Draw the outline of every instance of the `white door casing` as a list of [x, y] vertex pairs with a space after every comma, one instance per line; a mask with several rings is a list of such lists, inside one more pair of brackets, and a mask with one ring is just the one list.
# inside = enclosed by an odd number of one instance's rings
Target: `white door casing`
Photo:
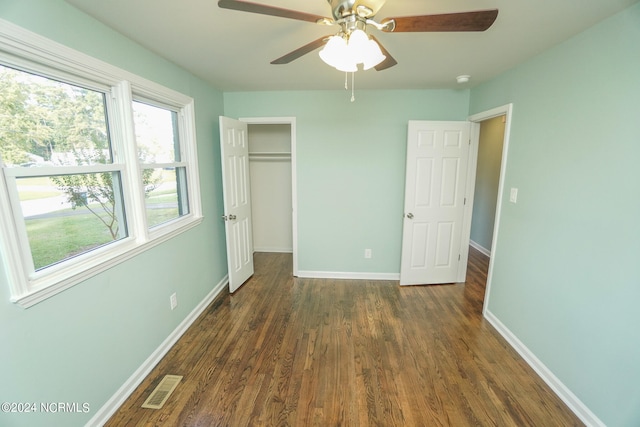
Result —
[[404, 214], [400, 281], [400, 285], [451, 283], [464, 281], [468, 254], [469, 228], [472, 200], [467, 195], [468, 184], [471, 124], [466, 122], [409, 121], [408, 132]]
[[251, 216], [251, 208], [247, 124], [240, 121], [220, 116], [221, 160], [223, 180], [224, 216], [226, 237], [229, 283], [229, 289], [232, 294], [254, 273]]

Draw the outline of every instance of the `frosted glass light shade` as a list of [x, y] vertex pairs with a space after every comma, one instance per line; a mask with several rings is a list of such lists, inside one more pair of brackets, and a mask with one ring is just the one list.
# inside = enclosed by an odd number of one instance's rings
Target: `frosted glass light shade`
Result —
[[357, 29], [350, 34], [348, 41], [348, 49], [350, 58], [352, 58], [356, 64], [363, 63], [365, 59], [368, 55], [368, 43], [369, 39], [365, 32], [359, 29]]
[[347, 41], [342, 36], [332, 36], [324, 47], [319, 53], [319, 55], [324, 62], [333, 67], [341, 71], [348, 72], [353, 72], [357, 71], [357, 66], [355, 62], [350, 59]]
[[340, 35], [332, 36], [324, 47], [319, 53], [322, 60], [329, 65], [343, 72], [354, 72], [358, 69], [357, 64], [363, 64], [363, 69], [366, 70], [375, 66], [381, 62], [386, 58], [382, 53], [379, 45], [368, 37], [364, 31], [359, 29], [354, 31], [349, 36], [348, 41]]
[[367, 70], [379, 64], [387, 58], [382, 52], [379, 45], [373, 40], [368, 40], [367, 54], [363, 61], [363, 69]]

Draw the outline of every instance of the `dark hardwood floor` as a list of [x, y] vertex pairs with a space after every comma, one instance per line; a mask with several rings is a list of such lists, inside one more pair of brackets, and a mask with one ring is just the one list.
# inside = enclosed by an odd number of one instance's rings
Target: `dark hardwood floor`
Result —
[[[472, 248], [466, 284], [402, 287], [393, 281], [360, 281], [292, 278], [292, 255], [256, 253], [255, 274], [235, 295], [221, 294], [196, 321], [112, 418], [107, 426], [515, 426], [581, 426], [580, 421], [481, 316], [488, 259]], [[183, 375], [184, 379], [161, 410], [141, 409], [141, 405], [165, 374]]]

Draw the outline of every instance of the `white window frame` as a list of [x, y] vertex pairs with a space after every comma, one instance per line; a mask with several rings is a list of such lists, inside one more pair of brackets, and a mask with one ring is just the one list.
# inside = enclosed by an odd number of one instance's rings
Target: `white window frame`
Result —
[[[177, 174], [178, 168], [184, 168], [188, 171], [188, 162], [184, 161], [185, 150], [183, 150], [183, 145], [182, 141], [185, 136], [183, 131], [185, 127], [180, 123], [182, 112], [171, 105], [163, 104], [156, 101], [158, 100], [148, 99], [134, 94], [133, 101], [143, 103], [169, 111], [176, 112], [178, 116], [178, 136], [180, 151], [180, 161], [174, 160], [173, 162], [165, 163], [148, 163], [140, 162], [140, 170], [141, 174], [144, 169], [153, 169], [171, 167], [169, 168], [175, 168]], [[150, 233], [152, 236], [157, 228], [165, 224], [166, 223], [161, 224], [152, 226], [147, 224]], [[186, 179], [187, 181], [187, 190], [188, 186], [189, 177], [187, 173]]]
[[[202, 223], [202, 214], [197, 157], [194, 102], [192, 98], [50, 40], [0, 19], [0, 64], [56, 79], [72, 84], [105, 92], [113, 155], [113, 164], [97, 165], [91, 169], [68, 167], [2, 168], [0, 175], [0, 248], [13, 302], [26, 308], [54, 295]], [[15, 181], [17, 177], [34, 176], [49, 176], [64, 173], [90, 173], [94, 171], [116, 171], [120, 174], [128, 236], [40, 270], [34, 271]], [[186, 168], [189, 213], [149, 229], [146, 223], [146, 207], [133, 125], [132, 102], [134, 98], [149, 100], [177, 112], [180, 137], [181, 162]]]

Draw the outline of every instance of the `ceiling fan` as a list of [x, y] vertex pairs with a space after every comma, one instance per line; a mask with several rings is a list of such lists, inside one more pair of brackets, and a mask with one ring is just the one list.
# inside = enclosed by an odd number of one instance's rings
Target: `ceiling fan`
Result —
[[308, 13], [240, 0], [219, 0], [218, 6], [222, 8], [299, 20], [324, 25], [341, 27], [335, 36], [325, 36], [311, 42], [271, 62], [271, 64], [286, 64], [325, 45], [320, 55], [324, 61], [342, 71], [357, 71], [356, 63], [364, 63], [364, 69], [373, 68], [379, 71], [395, 66], [397, 62], [373, 35], [365, 35], [366, 39], [360, 40], [361, 44], [372, 40], [376, 46], [369, 43], [368, 48], [374, 49], [375, 58], [345, 65], [332, 63], [324, 57], [328, 49], [337, 46], [344, 50], [350, 41], [356, 39], [355, 33], [361, 38], [369, 26], [384, 32], [456, 32], [485, 31], [493, 24], [498, 14], [497, 9], [441, 14], [385, 18], [379, 22], [373, 19], [387, 0], [327, 0], [331, 7], [333, 18], [325, 17]]

